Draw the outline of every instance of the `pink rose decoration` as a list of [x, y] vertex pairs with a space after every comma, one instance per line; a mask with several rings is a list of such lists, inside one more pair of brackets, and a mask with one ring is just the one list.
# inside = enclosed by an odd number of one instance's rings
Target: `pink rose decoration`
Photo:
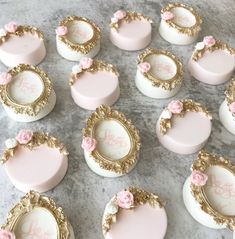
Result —
[[235, 102], [232, 102], [229, 106], [230, 111], [233, 113], [235, 113]]
[[91, 67], [93, 63], [93, 59], [85, 57], [81, 59], [79, 63], [80, 67], [83, 69], [87, 69]]
[[4, 26], [6, 31], [12, 33], [13, 33], [17, 30], [18, 26], [16, 23], [17, 22], [12, 21], [10, 22]]
[[23, 129], [24, 130], [20, 130], [20, 131], [16, 137], [16, 140], [21, 144], [27, 144], [32, 139], [33, 135], [32, 131]]
[[177, 100], [175, 100], [171, 101], [168, 105], [168, 110], [172, 113], [177, 114], [181, 113], [181, 112], [183, 109], [183, 103], [181, 101]]
[[208, 176], [205, 174], [197, 170], [193, 170], [195, 171], [192, 171], [191, 178], [192, 185], [193, 184], [197, 186], [204, 186], [206, 183], [208, 179]]
[[122, 18], [126, 17], [126, 11], [122, 10], [119, 10], [114, 13], [114, 18], [115, 18], [119, 20], [124, 19]]
[[15, 237], [14, 233], [11, 232], [7, 230], [0, 229], [0, 239], [15, 239]]
[[166, 20], [170, 20], [174, 18], [174, 14], [172, 12], [168, 11], [167, 11], [165, 12], [161, 15], [161, 17], [162, 19], [166, 21]]
[[134, 202], [134, 197], [132, 193], [128, 191], [122, 191], [117, 194], [117, 200], [118, 206], [125, 209], [129, 209], [133, 206]]
[[95, 150], [97, 143], [98, 142], [94, 139], [89, 137], [85, 137], [82, 142], [82, 145], [81, 145], [84, 150], [88, 152], [91, 152]]
[[151, 68], [151, 67], [150, 63], [146, 62], [142, 62], [144, 63], [140, 63], [138, 66], [138, 69], [143, 73], [144, 73], [148, 72]]
[[58, 36], [63, 36], [67, 34], [68, 32], [68, 30], [66, 26], [59, 26], [58, 28], [57, 26], [56, 33]]
[[12, 78], [11, 74], [6, 72], [5, 73], [1, 73], [0, 76], [0, 85], [5, 85], [11, 82]]
[[210, 47], [214, 45], [215, 45], [216, 41], [213, 36], [205, 36], [203, 39], [203, 43], [208, 47]]

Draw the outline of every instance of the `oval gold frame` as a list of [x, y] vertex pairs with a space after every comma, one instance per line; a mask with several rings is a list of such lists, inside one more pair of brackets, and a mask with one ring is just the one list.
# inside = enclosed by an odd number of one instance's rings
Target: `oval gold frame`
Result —
[[[203, 188], [203, 186], [197, 186], [191, 183], [191, 190], [192, 194], [195, 199], [200, 205], [200, 206], [203, 211], [211, 216], [217, 224], [225, 224], [229, 229], [234, 230], [235, 226], [235, 215], [231, 216], [225, 215], [215, 210], [207, 198], [207, 197]], [[201, 150], [203, 151], [200, 151], [197, 158], [194, 162], [192, 166], [192, 170], [197, 170], [203, 172], [205, 172], [209, 167], [214, 166], [220, 166], [232, 173], [235, 178], [235, 164], [229, 160], [217, 155], [215, 155], [205, 152], [207, 151]]]
[[83, 137], [94, 137], [95, 128], [98, 123], [103, 120], [114, 120], [120, 124], [124, 128], [128, 134], [131, 142], [131, 147], [128, 154], [122, 158], [114, 161], [107, 157], [105, 157], [96, 149], [90, 153], [96, 163], [98, 163], [101, 168], [110, 171], [120, 174], [128, 173], [130, 169], [137, 161], [138, 154], [141, 146], [139, 132], [132, 123], [131, 120], [126, 119], [123, 113], [118, 111], [114, 110], [107, 106], [102, 105], [97, 108], [95, 112], [91, 114], [87, 121], [86, 126], [83, 130]]
[[46, 210], [51, 214], [57, 223], [57, 239], [68, 239], [70, 234], [69, 231], [69, 225], [66, 217], [61, 207], [57, 207], [57, 206], [53, 199], [49, 198], [50, 197], [43, 196], [36, 192], [32, 191], [28, 192], [25, 196], [21, 198], [20, 202], [13, 207], [9, 212], [8, 214], [6, 223], [0, 227], [0, 228], [12, 231], [17, 223], [21, 217], [32, 211], [35, 208], [40, 208]]
[[181, 84], [183, 80], [183, 72], [184, 74], [182, 62], [174, 55], [170, 52], [163, 50], [149, 48], [139, 55], [137, 60], [137, 64], [139, 64], [145, 61], [146, 58], [152, 55], [163, 55], [170, 58], [175, 64], [176, 66], [176, 72], [175, 76], [168, 80], [163, 80], [159, 78], [154, 77], [150, 72], [143, 73], [144, 76], [151, 81], [153, 86], [161, 87], [166, 90], [170, 90], [169, 91], [173, 89], [177, 86]]

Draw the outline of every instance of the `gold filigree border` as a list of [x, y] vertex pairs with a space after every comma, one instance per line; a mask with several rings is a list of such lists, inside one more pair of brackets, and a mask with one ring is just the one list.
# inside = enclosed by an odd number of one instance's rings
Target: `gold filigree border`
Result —
[[[207, 198], [203, 188], [203, 186], [197, 186], [193, 184], [191, 184], [191, 192], [195, 199], [200, 205], [200, 206], [203, 211], [211, 216], [217, 224], [225, 224], [229, 229], [234, 230], [235, 228], [235, 216], [227, 216], [220, 213], [214, 209]], [[229, 160], [217, 155], [210, 154], [203, 150], [201, 151], [200, 151], [197, 158], [194, 162], [192, 166], [192, 170], [197, 170], [202, 172], [206, 172], [209, 167], [214, 166], [219, 166], [223, 167], [234, 174], [233, 175], [235, 176], [235, 164]]]
[[174, 55], [170, 52], [156, 49], [148, 48], [142, 53], [138, 56], [137, 64], [139, 64], [147, 60], [145, 59], [151, 55], [164, 55], [170, 58], [170, 59], [174, 61], [175, 65], [176, 65], [177, 71], [174, 77], [168, 80], [163, 80], [159, 78], [154, 77], [150, 72], [142, 73], [145, 77], [151, 81], [153, 86], [160, 87], [161, 87], [166, 90], [170, 91], [176, 87], [177, 86], [182, 84], [183, 78], [183, 67], [181, 61]]
[[150, 22], [151, 23], [153, 22], [150, 17], [148, 17], [140, 13], [128, 11], [126, 11], [126, 16], [122, 19], [121, 19], [116, 23], [110, 23], [110, 28], [114, 28], [114, 29], [118, 30], [122, 22], [125, 21], [127, 23], [128, 23], [135, 20], [142, 20], [144, 19]]
[[82, 21], [87, 23], [92, 27], [93, 31], [93, 35], [91, 39], [90, 39], [86, 42], [82, 44], [74, 43], [69, 40], [66, 35], [64, 36], [58, 36], [58, 39], [68, 46], [70, 49], [85, 54], [89, 53], [97, 44], [97, 43], [101, 37], [101, 33], [100, 29], [95, 23], [88, 19], [83, 17], [75, 16], [69, 16], [62, 21], [60, 22], [60, 26], [68, 26], [66, 25], [74, 21]]
[[68, 239], [70, 234], [69, 231], [68, 225], [68, 221], [64, 213], [62, 208], [57, 206], [53, 199], [49, 198], [50, 197], [43, 196], [36, 192], [32, 191], [28, 192], [25, 196], [21, 198], [20, 202], [10, 210], [8, 214], [6, 223], [0, 227], [1, 228], [6, 230], [13, 231], [15, 226], [18, 221], [22, 217], [33, 210], [35, 208], [41, 208], [46, 210], [51, 213], [52, 217], [53, 216], [57, 223], [58, 231], [57, 238], [60, 239]]
[[26, 144], [18, 144], [16, 147], [9, 149], [4, 150], [2, 158], [0, 161], [0, 163], [4, 163], [8, 161], [11, 157], [13, 157], [16, 151], [17, 151], [17, 147], [19, 146], [28, 148], [29, 150], [33, 150], [34, 148], [39, 146], [43, 144], [47, 144], [48, 147], [53, 148], [57, 148], [62, 154], [67, 155], [69, 154], [64, 144], [59, 141], [56, 137], [52, 136], [51, 137], [48, 133], [38, 132], [33, 132], [33, 136], [31, 140]]
[[72, 72], [69, 83], [71, 87], [75, 82], [75, 81], [79, 79], [80, 76], [85, 72], [95, 73], [99, 71], [105, 71], [110, 72], [116, 75], [117, 76], [119, 76], [119, 74], [117, 70], [112, 64], [108, 64], [102, 61], [94, 60], [93, 61], [92, 66], [90, 68], [86, 69], [84, 69], [80, 72], [76, 74], [73, 74]]
[[101, 105], [95, 112], [91, 114], [87, 121], [86, 127], [83, 131], [83, 137], [89, 137], [93, 138], [95, 128], [98, 122], [105, 120], [114, 120], [121, 124], [127, 132], [130, 138], [131, 142], [131, 148], [128, 154], [124, 157], [118, 160], [113, 160], [108, 158], [101, 155], [97, 149], [96, 149], [90, 153], [96, 163], [98, 163], [101, 168], [110, 171], [120, 174], [124, 174], [128, 172], [132, 166], [136, 164], [139, 151], [141, 146], [139, 132], [132, 123], [131, 120], [126, 119], [123, 113], [114, 110], [107, 106]]
[[34, 116], [38, 114], [41, 110], [48, 102], [48, 100], [52, 90], [52, 84], [50, 79], [46, 73], [37, 67], [31, 65], [25, 64], [20, 64], [9, 71], [7, 72], [11, 74], [13, 78], [18, 74], [25, 71], [30, 71], [34, 73], [39, 76], [42, 81], [44, 86], [44, 90], [38, 99], [37, 99], [32, 103], [23, 105], [17, 103], [12, 100], [8, 92], [8, 88], [10, 84], [10, 83], [6, 85], [0, 85], [0, 99], [4, 105], [5, 105], [13, 109], [15, 113], [20, 114], [26, 114], [30, 116]]
[[[181, 101], [183, 105], [183, 109], [181, 113], [177, 114], [173, 114], [173, 116], [185, 117], [183, 116], [188, 112], [200, 112], [205, 113], [206, 116], [210, 119], [212, 119], [212, 116], [210, 112], [204, 107], [201, 104], [190, 99], [183, 99], [185, 100], [180, 100], [180, 103]], [[172, 127], [172, 123], [171, 119], [162, 119], [164, 118], [160, 119], [160, 124], [159, 122], [160, 129], [160, 133], [163, 135], [165, 135], [170, 128]]]
[[217, 50], [224, 50], [230, 54], [235, 56], [235, 49], [228, 46], [229, 45], [221, 41], [217, 40], [216, 39], [216, 43], [212, 46], [208, 47], [209, 46], [204, 46], [204, 48], [200, 50], [199, 49], [195, 49], [192, 55], [192, 59], [195, 61], [197, 61], [202, 58], [205, 53], [208, 52], [213, 52]]
[[[164, 204], [160, 198], [156, 195], [152, 193], [150, 193], [139, 188], [134, 187], [130, 187], [130, 188], [124, 190], [127, 191], [128, 191], [132, 193], [134, 197], [134, 208], [147, 203], [152, 207], [154, 208], [158, 207], [163, 208], [164, 206]], [[108, 214], [104, 215], [102, 226], [103, 231], [104, 235], [109, 231], [112, 225], [115, 221], [114, 217], [115, 217], [115, 219], [118, 212], [115, 214]], [[128, 209], [131, 210], [133, 209]]]
[[26, 33], [31, 33], [29, 34], [36, 35], [39, 39], [43, 40], [44, 39], [44, 35], [42, 31], [41, 31], [37, 28], [33, 26], [24, 25], [26, 26], [24, 26], [20, 25], [16, 28], [18, 29], [13, 33], [7, 32], [6, 36], [4, 36], [0, 37], [0, 45], [7, 41], [10, 37], [14, 35], [17, 36], [21, 37], [22, 36]]
[[160, 11], [162, 15], [165, 12], [170, 11], [174, 8], [180, 7], [178, 8], [184, 8], [189, 11], [194, 15], [196, 21], [194, 25], [190, 27], [183, 27], [175, 23], [174, 24], [174, 19], [167, 20], [165, 21], [170, 27], [174, 28], [179, 32], [183, 34], [186, 34], [190, 36], [193, 36], [198, 33], [201, 29], [202, 20], [198, 13], [191, 7], [185, 4], [181, 3], [170, 3]]

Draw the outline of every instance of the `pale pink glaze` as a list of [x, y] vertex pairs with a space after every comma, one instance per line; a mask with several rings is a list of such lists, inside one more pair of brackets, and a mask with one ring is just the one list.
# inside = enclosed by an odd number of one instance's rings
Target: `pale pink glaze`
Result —
[[106, 71], [99, 71], [95, 73], [85, 72], [84, 71], [81, 75], [78, 80], [76, 80], [74, 84], [71, 88], [71, 93], [74, 100], [76, 104], [83, 108], [90, 110], [94, 110], [95, 109], [102, 104], [111, 106], [110, 105], [114, 104], [118, 100], [120, 93], [118, 77], [114, 74]]
[[144, 48], [150, 44], [151, 40], [151, 33], [152, 29], [151, 24], [150, 22], [144, 19], [142, 20], [135, 20], [128, 23], [124, 21], [122, 21], [117, 31], [116, 30], [111, 28], [110, 35], [110, 39], [112, 43], [121, 49], [131, 51], [139, 50]]
[[157, 126], [157, 135], [160, 142], [164, 147], [171, 151], [181, 154], [191, 154], [196, 152], [200, 150], [205, 144], [210, 136], [212, 124], [210, 119], [202, 113], [198, 112], [188, 112], [182, 117], [173, 116], [172, 121], [172, 128], [168, 130], [165, 135], [161, 135], [159, 128], [159, 120]]
[[197, 61], [190, 59], [188, 67], [191, 74], [194, 77], [198, 80], [208, 84], [215, 85], [221, 84], [225, 82], [231, 78], [233, 71], [235, 67], [235, 57], [223, 50], [217, 50], [213, 52], [206, 52], [203, 56], [202, 58]]
[[49, 190], [56, 186], [62, 180], [66, 173], [68, 165], [68, 161], [67, 157], [61, 154], [58, 149], [54, 148], [50, 148], [45, 144], [40, 146], [33, 149], [32, 151], [22, 146], [18, 146], [14, 156], [9, 159], [5, 164], [5, 168], [8, 175], [11, 181], [15, 187], [24, 192], [26, 192], [30, 190], [34, 190], [40, 192], [44, 192]]
[[132, 210], [120, 209], [119, 210], [116, 223], [113, 223], [109, 232], [110, 239], [163, 239], [166, 233], [167, 225], [167, 216], [164, 208], [152, 208], [147, 204], [137, 207]]
[[20, 37], [13, 35], [4, 43], [0, 45], [0, 58], [2, 62], [6, 65], [10, 67], [13, 67], [21, 63], [36, 65], [40, 63], [46, 55], [46, 51], [43, 40], [39, 39], [38, 37], [28, 33], [27, 33]]

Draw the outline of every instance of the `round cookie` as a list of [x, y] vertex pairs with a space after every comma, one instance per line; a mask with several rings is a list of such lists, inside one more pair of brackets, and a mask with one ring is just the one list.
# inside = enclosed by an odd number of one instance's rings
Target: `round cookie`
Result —
[[165, 110], [161, 114], [157, 123], [156, 130], [159, 142], [167, 149], [176, 153], [183, 154], [191, 154], [196, 152], [203, 148], [207, 141], [211, 133], [212, 126], [211, 121], [212, 118], [209, 112], [200, 104], [193, 101], [193, 100], [186, 99], [184, 100], [175, 100], [170, 102]]

